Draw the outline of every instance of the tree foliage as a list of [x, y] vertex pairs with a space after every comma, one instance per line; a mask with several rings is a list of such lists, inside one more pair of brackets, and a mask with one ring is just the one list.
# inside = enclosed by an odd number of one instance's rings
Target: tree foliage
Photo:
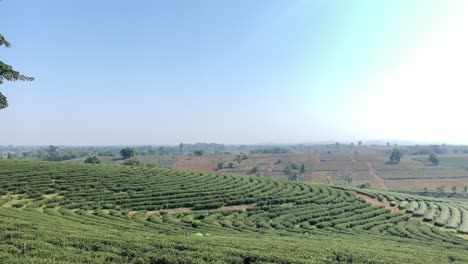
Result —
[[436, 154], [432, 153], [429, 156], [428, 161], [434, 165], [438, 165], [439, 164], [439, 160]]
[[129, 147], [125, 148], [120, 151], [120, 155], [125, 159], [128, 159], [132, 157], [136, 156], [136, 149], [132, 147]]
[[100, 164], [101, 162], [101, 160], [96, 156], [90, 156], [83, 162], [85, 163], [96, 164]]
[[[12, 66], [0, 61], [0, 84], [3, 84], [4, 80], [9, 81], [33, 81], [34, 79], [33, 77], [29, 77], [22, 74], [15, 70], [14, 70]], [[4, 96], [0, 91], [0, 109], [2, 109], [8, 107], [8, 102], [6, 96]], [[10, 47], [10, 43], [0, 34], [0, 46]]]
[[123, 165], [136, 166], [140, 165], [140, 161], [136, 158], [138, 157], [134, 157], [133, 155], [133, 157], [126, 160], [122, 163]]
[[403, 153], [400, 149], [396, 148], [394, 148], [391, 153], [389, 159], [390, 157], [390, 161], [394, 163], [399, 163], [403, 155]]
[[204, 151], [202, 150], [195, 150], [194, 153], [195, 156], [203, 156], [204, 155]]

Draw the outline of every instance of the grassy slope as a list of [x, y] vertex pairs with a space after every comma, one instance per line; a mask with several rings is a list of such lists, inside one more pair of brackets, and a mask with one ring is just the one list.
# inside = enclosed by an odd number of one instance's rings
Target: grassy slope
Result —
[[[387, 210], [367, 204], [354, 198], [353, 193], [329, 187], [268, 180], [254, 177], [185, 172], [135, 167], [37, 162], [0, 161], [0, 205], [0, 228], [1, 232], [0, 257], [6, 263], [88, 263], [122, 262], [145, 263], [247, 263], [251, 261], [261, 263], [336, 263], [429, 263], [468, 262], [468, 243], [438, 228], [411, 221], [402, 216], [390, 214]], [[183, 212], [171, 211], [170, 208], [189, 207], [211, 208], [239, 204], [252, 204], [256, 206], [247, 210], [202, 210]], [[167, 209], [147, 218], [144, 214], [149, 210]], [[128, 210], [136, 210], [135, 216], [129, 217]], [[13, 208], [16, 203], [22, 203], [22, 208]]]

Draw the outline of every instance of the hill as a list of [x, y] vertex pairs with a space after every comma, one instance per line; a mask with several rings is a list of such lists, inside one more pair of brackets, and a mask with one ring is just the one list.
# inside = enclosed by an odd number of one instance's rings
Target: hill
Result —
[[[0, 160], [0, 228], [1, 232], [0, 257], [5, 263], [437, 263], [468, 263], [468, 242], [449, 230], [465, 231], [468, 206], [463, 200], [434, 198], [372, 190], [357, 190], [276, 180], [252, 176], [113, 165], [90, 165], [86, 164]], [[433, 220], [424, 222], [426, 210], [434, 213]], [[454, 227], [449, 229], [433, 225], [443, 215], [443, 226]], [[424, 215], [419, 217], [413, 213], [424, 209]], [[375, 200], [381, 200], [379, 206], [371, 204]], [[412, 207], [413, 212], [404, 213]]]

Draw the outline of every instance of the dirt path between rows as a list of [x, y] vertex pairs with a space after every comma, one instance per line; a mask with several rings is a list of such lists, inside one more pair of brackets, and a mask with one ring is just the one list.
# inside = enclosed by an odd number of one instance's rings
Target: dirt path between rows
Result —
[[374, 180], [374, 183], [378, 188], [387, 189], [387, 188], [384, 181], [381, 177], [377, 175], [376, 171], [372, 166], [371, 162], [367, 162], [368, 167], [370, 176], [372, 176]]
[[268, 169], [267, 168], [267, 172], [271, 173], [272, 171], [273, 173], [274, 163], [270, 162], [270, 165]]
[[397, 207], [393, 207], [388, 203], [381, 202], [376, 199], [375, 199], [363, 194], [358, 193], [357, 192], [356, 197], [364, 199], [367, 202], [377, 206], [383, 206], [388, 209], [393, 213], [400, 212], [405, 212], [401, 210], [400, 211]]
[[315, 165], [316, 165], [320, 164], [321, 160], [320, 159], [320, 153], [317, 153], [315, 157]]

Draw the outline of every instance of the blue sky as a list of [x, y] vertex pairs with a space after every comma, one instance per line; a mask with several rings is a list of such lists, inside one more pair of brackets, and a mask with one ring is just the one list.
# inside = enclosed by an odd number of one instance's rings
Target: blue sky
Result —
[[[268, 142], [287, 143], [333, 140], [388, 139], [468, 143], [463, 122], [463, 88], [468, 82], [460, 70], [466, 63], [466, 18], [467, 4], [463, 1], [357, 1], [271, 1], [264, 0], [210, 1], [48, 1], [4, 0], [0, 2], [1, 32], [13, 45], [10, 49], [1, 48], [0, 59], [26, 74], [37, 78], [33, 83], [5, 83], [0, 89], [9, 99], [10, 107], [0, 112], [2, 127], [1, 144], [175, 144], [179, 142], [258, 143]], [[436, 109], [433, 114], [427, 114], [432, 106]]]

